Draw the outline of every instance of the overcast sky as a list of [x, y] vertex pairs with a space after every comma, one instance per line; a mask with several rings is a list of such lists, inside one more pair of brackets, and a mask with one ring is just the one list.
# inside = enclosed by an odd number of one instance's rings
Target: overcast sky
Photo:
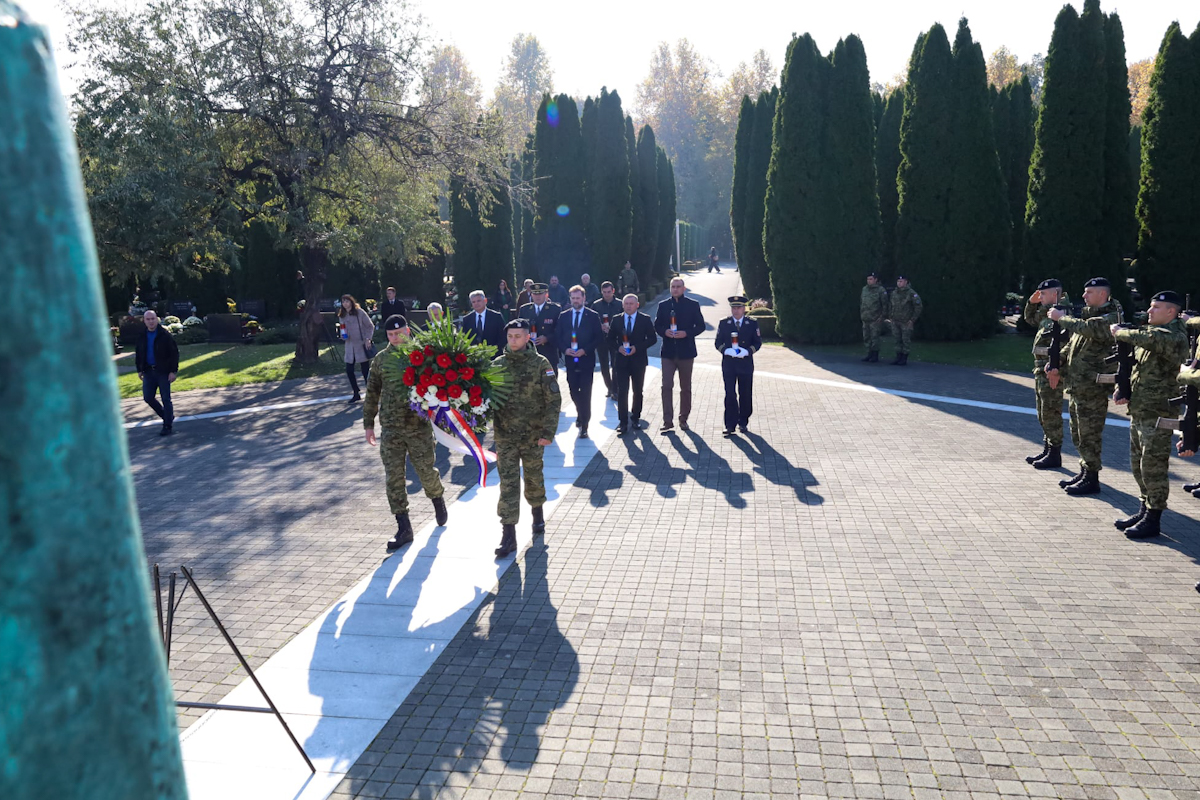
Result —
[[[424, 18], [432, 40], [458, 45], [490, 98], [512, 38], [522, 32], [535, 34], [548, 52], [555, 76], [555, 90], [580, 95], [596, 94], [602, 85], [615, 90], [631, 105], [657, 43], [686, 37], [726, 75], [760, 48], [766, 49], [779, 70], [791, 33], [812, 33], [822, 51], [832, 50], [838, 38], [854, 32], [863, 39], [873, 80], [885, 82], [904, 69], [916, 36], [936, 21], [946, 26], [951, 39], [959, 17], [967, 15], [975, 38], [987, 53], [1004, 44], [1023, 61], [1047, 50], [1055, 17], [1062, 4], [1056, 0], [863, 0], [773, 2], [769, 0], [694, 0], [687, 2], [656, 0], [611, 0], [607, 4], [568, 2], [564, 0], [409, 0], [409, 8]], [[1177, 19], [1189, 34], [1200, 19], [1200, 0], [1139, 0], [1122, 5], [1104, 2], [1103, 10], [1120, 12], [1125, 31], [1127, 55], [1130, 61], [1153, 56], [1169, 23]], [[64, 15], [57, 0], [17, 0], [53, 30], [60, 45]], [[142, 0], [122, 0], [133, 5]]]

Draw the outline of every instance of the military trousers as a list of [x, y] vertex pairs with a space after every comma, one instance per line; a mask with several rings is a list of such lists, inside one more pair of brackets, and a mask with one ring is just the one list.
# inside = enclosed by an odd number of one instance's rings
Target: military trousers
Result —
[[1070, 425], [1072, 440], [1080, 455], [1080, 464], [1082, 469], [1098, 472], [1102, 467], [1102, 437], [1108, 409], [1109, 393], [1104, 386], [1099, 384], [1071, 390], [1069, 403]]
[[435, 449], [432, 434], [421, 422], [422, 430], [408, 433], [393, 431], [383, 428], [380, 439], [380, 453], [385, 471], [386, 489], [390, 510], [393, 515], [407, 514], [409, 509], [406, 480], [406, 460], [411, 461], [427, 497], [434, 499], [443, 497], [444, 489], [439, 472], [435, 466]]
[[895, 350], [897, 354], [908, 354], [911, 346], [913, 331], [912, 323], [904, 322], [899, 322], [892, 320], [892, 329], [895, 346]]
[[867, 350], [871, 352], [879, 351], [880, 337], [882, 329], [882, 320], [876, 320], [862, 323], [863, 340]]
[[1056, 388], [1050, 388], [1049, 380], [1044, 370], [1046, 364], [1046, 360], [1035, 360], [1034, 374], [1035, 378], [1035, 396], [1038, 418], [1043, 430], [1045, 439], [1051, 446], [1061, 447], [1064, 438], [1062, 412], [1062, 406], [1064, 393], [1062, 383]]
[[546, 501], [543, 471], [544, 448], [537, 444], [537, 437], [512, 440], [496, 440], [497, 466], [500, 482], [500, 497], [498, 505], [498, 513], [502, 525], [518, 524], [520, 516], [520, 480], [524, 469], [525, 500], [534, 508], [544, 505]]
[[1168, 469], [1173, 436], [1172, 430], [1156, 428], [1157, 417], [1142, 418], [1136, 417], [1131, 420], [1130, 437], [1130, 453], [1131, 469], [1140, 491], [1140, 499], [1150, 509], [1162, 510], [1166, 508], [1169, 491]]

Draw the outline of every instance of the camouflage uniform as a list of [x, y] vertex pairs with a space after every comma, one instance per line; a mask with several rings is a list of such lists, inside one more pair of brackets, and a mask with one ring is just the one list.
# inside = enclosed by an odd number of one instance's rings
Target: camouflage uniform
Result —
[[1188, 342], [1184, 322], [1177, 319], [1164, 326], [1149, 326], [1136, 330], [1119, 330], [1116, 340], [1134, 344], [1136, 358], [1131, 381], [1131, 398], [1127, 410], [1131, 418], [1130, 439], [1131, 470], [1141, 492], [1141, 501], [1151, 510], [1165, 510], [1169, 491], [1168, 468], [1173, 431], [1155, 426], [1159, 417], [1178, 419], [1179, 410], [1169, 403], [1179, 384], [1181, 362], [1186, 358]]
[[398, 357], [398, 350], [389, 343], [371, 362], [363, 410], [364, 429], [372, 430], [378, 412], [381, 427], [380, 452], [385, 471], [386, 491], [392, 515], [406, 515], [409, 508], [406, 483], [406, 456], [412, 463], [427, 496], [432, 499], [443, 497], [444, 489], [435, 462], [435, 447], [431, 425], [410, 408], [409, 391], [402, 381], [403, 372], [408, 365], [407, 359]]
[[891, 292], [890, 299], [890, 310], [887, 318], [891, 320], [896, 351], [897, 354], [907, 354], [910, 348], [914, 323], [919, 317], [923, 309], [922, 302], [918, 294], [909, 285], [902, 288], [898, 287]]
[[[1047, 317], [1051, 306], [1026, 302], [1023, 314], [1025, 322], [1036, 329], [1034, 341], [1034, 366], [1036, 406], [1039, 420], [1043, 428], [1045, 439], [1053, 447], [1061, 447], [1063, 442], [1063, 423], [1062, 419], [1063, 385], [1061, 381], [1056, 388], [1051, 388], [1045, 369], [1049, 356], [1037, 354], [1044, 348], [1050, 348], [1053, 328], [1053, 322]], [[1068, 302], [1065, 295], [1059, 301], [1063, 303]]]
[[495, 411], [494, 427], [500, 488], [498, 511], [503, 526], [518, 524], [520, 512], [520, 488], [518, 482], [524, 465], [525, 498], [533, 508], [541, 507], [546, 501], [543, 473], [543, 447], [537, 444], [540, 438], [553, 440], [557, 427], [561, 399], [559, 387], [549, 361], [529, 345], [517, 352], [507, 349], [491, 363], [507, 367], [512, 384], [512, 392], [504, 405]]
[[1110, 353], [1113, 340], [1109, 326], [1121, 321], [1121, 305], [1111, 298], [1098, 308], [1084, 307], [1081, 318], [1066, 316], [1059, 320], [1059, 326], [1071, 333], [1071, 337], [1063, 349], [1060, 372], [1061, 382], [1069, 396], [1070, 425], [1072, 440], [1080, 455], [1081, 470], [1101, 471], [1102, 435], [1113, 385], [1096, 383], [1096, 375], [1116, 373], [1116, 364], [1106, 364], [1105, 359]]
[[860, 298], [860, 317], [862, 322], [863, 340], [869, 353], [879, 351], [879, 339], [883, 321], [887, 308], [887, 294], [885, 288], [878, 283], [873, 286], [863, 286]]
[[639, 290], [639, 279], [635, 270], [631, 267], [622, 270], [619, 276], [617, 284], [618, 288], [617, 298], [621, 299], [625, 294], [630, 293], [638, 294]]

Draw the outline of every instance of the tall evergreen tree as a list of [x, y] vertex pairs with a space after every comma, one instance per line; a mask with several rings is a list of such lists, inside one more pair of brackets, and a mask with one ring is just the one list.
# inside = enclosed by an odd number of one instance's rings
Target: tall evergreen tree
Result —
[[1030, 160], [1034, 144], [1034, 114], [1031, 85], [1027, 75], [1018, 80], [1010, 83], [993, 94], [993, 120], [997, 154], [1006, 187], [1010, 218], [1012, 225], [1011, 248], [1012, 253], [1008, 287], [1016, 289], [1016, 283], [1022, 275], [1022, 257], [1025, 227], [1024, 216], [1027, 202]]
[[1105, 101], [1104, 180], [1097, 271], [1109, 277], [1114, 286], [1114, 292], [1124, 305], [1128, 303], [1128, 293], [1125, 283], [1125, 259], [1135, 253], [1137, 237], [1136, 214], [1136, 181], [1128, 160], [1128, 141], [1132, 111], [1122, 23], [1114, 11], [1105, 20], [1105, 60], [1104, 83]]
[[[625, 119], [618, 93], [602, 89], [599, 98], [587, 100], [583, 118], [584, 153], [587, 170], [585, 198], [588, 211], [588, 236], [590, 247], [590, 269], [599, 281], [614, 278], [629, 255], [632, 226], [631, 166], [626, 145]], [[559, 277], [571, 285], [578, 280], [579, 274]]]
[[659, 204], [657, 172], [657, 147], [653, 130], [649, 125], [644, 125], [638, 134], [636, 146], [638, 185], [638, 200], [635, 206], [640, 212], [634, 219], [631, 254], [632, 265], [640, 274], [644, 271], [653, 282], [665, 277], [654, 261], [657, 249]]
[[491, 204], [485, 209], [480, 209], [483, 218], [480, 228], [479, 263], [477, 285], [469, 287], [459, 286], [461, 302], [464, 290], [481, 289], [491, 296], [496, 292], [500, 279], [505, 280], [510, 288], [515, 284], [514, 267], [513, 206], [509, 189], [502, 185], [491, 188]]
[[[523, 181], [523, 169], [520, 155], [513, 155], [510, 160], [510, 185], [513, 189], [510, 193], [510, 225], [513, 248], [513, 257], [514, 277], [519, 268], [522, 256], [523, 227], [522, 222], [522, 207], [520, 201], [520, 193]], [[511, 281], [508, 287], [512, 288], [513, 285]]]
[[675, 223], [677, 218], [676, 187], [673, 166], [664, 149], [658, 146], [656, 161], [656, 175], [659, 201], [658, 210], [658, 236], [655, 259], [658, 264], [659, 274], [668, 275], [673, 262], [675, 270], [679, 271], [679, 261], [672, 262], [675, 241], [674, 236]]
[[1138, 288], [1143, 297], [1167, 288], [1200, 297], [1200, 184], [1200, 146], [1197, 133], [1200, 129], [1200, 26], [1188, 39], [1174, 22], [1167, 30], [1156, 58], [1140, 141], [1142, 158], [1137, 214], [1139, 226], [1138, 256], [1134, 269]]
[[763, 248], [763, 233], [767, 184], [767, 173], [771, 158], [775, 110], [779, 92], [778, 87], [773, 87], [770, 92], [762, 92], [756, 100], [749, 154], [746, 193], [746, 218], [744, 226], [747, 233], [743, 261], [739, 261], [738, 268], [745, 290], [751, 298], [767, 298], [771, 296], [770, 277]]
[[478, 199], [471, 188], [456, 180], [451, 182], [450, 203], [451, 231], [454, 244], [452, 262], [455, 281], [461, 296], [465, 298], [465, 293], [479, 287], [481, 278], [480, 267], [482, 229]]
[[1097, 0], [1087, 0], [1082, 17], [1068, 4], [1057, 15], [1045, 66], [1041, 108], [1037, 123], [1029, 180], [1024, 254], [1025, 270], [1033, 282], [1052, 276], [1061, 279], [1069, 291], [1077, 291], [1083, 282], [1098, 272], [1104, 199], [1106, 124], [1105, 22]]
[[885, 102], [876, 133], [876, 154], [877, 190], [880, 208], [882, 239], [881, 273], [885, 280], [891, 280], [895, 274], [895, 231], [899, 200], [897, 185], [897, 175], [900, 164], [900, 131], [904, 108], [904, 91], [898, 88], [890, 93]]
[[[645, 228], [646, 212], [641, 187], [641, 178], [637, 156], [636, 134], [631, 116], [626, 116], [624, 126], [624, 136], [627, 155], [630, 166], [629, 181], [631, 196], [631, 244], [625, 260], [629, 260], [637, 273], [642, 286], [648, 286], [652, 272], [651, 265], [640, 265], [633, 261], [633, 242], [638, 232]], [[613, 276], [623, 267], [624, 260], [615, 269]]]
[[533, 277], [547, 277], [555, 273], [564, 282], [576, 282], [582, 272], [588, 271], [589, 255], [585, 235], [587, 215], [584, 190], [585, 170], [578, 106], [569, 95], [561, 94], [552, 99], [547, 94], [539, 107], [535, 129], [535, 178], [537, 182], [536, 216], [534, 222], [536, 245], [536, 263]]
[[[521, 230], [521, 248], [517, 262], [517, 278], [522, 282], [527, 278], [536, 278], [536, 239], [534, 223], [537, 208], [528, 202], [520, 205], [519, 223]], [[536, 200], [536, 187], [535, 142], [534, 133], [526, 135], [526, 143], [521, 155], [522, 181], [531, 191], [531, 199]], [[514, 292], [519, 294], [520, 286], [513, 286]], [[514, 225], [518, 224], [514, 217]]]
[[[733, 179], [731, 193], [730, 218], [736, 261], [740, 268], [746, 261], [745, 254], [748, 236], [756, 234], [745, 230], [750, 149], [755, 113], [755, 101], [744, 95], [741, 103], [735, 136], [734, 149]], [[761, 230], [758, 234], [761, 238]]]

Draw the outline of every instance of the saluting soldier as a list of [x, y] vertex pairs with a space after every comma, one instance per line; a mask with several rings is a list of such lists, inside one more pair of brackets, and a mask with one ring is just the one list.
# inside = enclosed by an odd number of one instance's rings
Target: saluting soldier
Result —
[[1051, 347], [1054, 324], [1047, 316], [1053, 306], [1065, 301], [1060, 280], [1051, 278], [1041, 282], [1027, 300], [1023, 314], [1024, 321], [1036, 330], [1033, 347], [1035, 386], [1035, 403], [1039, 421], [1043, 429], [1043, 451], [1037, 455], [1026, 457], [1026, 461], [1039, 470], [1061, 467], [1061, 448], [1064, 436], [1062, 415], [1063, 385], [1060, 381], [1052, 388], [1046, 371]]
[[393, 551], [413, 542], [413, 531], [408, 513], [409, 509], [406, 482], [406, 458], [411, 461], [427, 496], [433, 501], [437, 525], [445, 525], [449, 519], [444, 497], [444, 489], [435, 462], [435, 446], [431, 425], [410, 408], [409, 391], [402, 381], [407, 359], [397, 358], [397, 351], [408, 334], [406, 319], [399, 315], [391, 315], [384, 324], [389, 344], [378, 353], [371, 362], [363, 408], [365, 439], [372, 446], [377, 445], [374, 424], [377, 413], [381, 424], [380, 452], [385, 471], [386, 491], [390, 509], [397, 522], [397, 532], [387, 544], [387, 551]]
[[754, 362], [753, 355], [763, 346], [757, 322], [752, 318], [745, 316], [745, 310], [748, 299], [740, 294], [728, 298], [732, 315], [720, 321], [716, 332], [715, 347], [722, 355], [722, 372], [725, 386], [724, 437], [733, 435], [735, 426], [743, 433], [748, 433], [748, 422], [753, 410], [752, 401]]
[[535, 283], [531, 288], [531, 302], [520, 307], [518, 316], [528, 321], [531, 327], [531, 334], [538, 352], [550, 362], [555, 378], [557, 378], [559, 351], [556, 336], [556, 326], [563, 308], [557, 304], [548, 300], [549, 286], [544, 283]]
[[1168, 466], [1173, 431], [1170, 426], [1159, 426], [1159, 420], [1176, 420], [1180, 411], [1169, 402], [1179, 384], [1181, 363], [1187, 356], [1187, 337], [1184, 323], [1178, 319], [1183, 300], [1174, 291], [1163, 291], [1153, 296], [1148, 312], [1148, 325], [1138, 330], [1110, 328], [1115, 341], [1133, 344], [1136, 359], [1130, 385], [1132, 397], [1115, 401], [1121, 405], [1127, 404], [1131, 419], [1130, 436], [1131, 469], [1140, 491], [1140, 510], [1135, 516], [1115, 521], [1114, 525], [1132, 540], [1159, 535], [1161, 515], [1166, 506], [1169, 493]]
[[502, 355], [493, 360], [492, 365], [507, 367], [512, 387], [511, 393], [504, 405], [497, 408], [494, 417], [494, 432], [500, 488], [498, 511], [503, 529], [502, 540], [494, 554], [500, 559], [516, 550], [516, 527], [520, 514], [520, 482], [523, 466], [525, 498], [532, 508], [534, 535], [545, 533], [543, 507], [546, 501], [543, 471], [543, 448], [551, 444], [556, 432], [561, 400], [559, 387], [550, 362], [530, 346], [531, 325], [527, 319], [515, 319], [506, 325], [507, 345]]
[[891, 321], [896, 353], [893, 365], [907, 365], [915, 322], [922, 313], [923, 307], [920, 297], [909, 285], [907, 278], [902, 275], [896, 278], [896, 287], [891, 293], [888, 317]]
[[1120, 304], [1112, 298], [1110, 282], [1099, 276], [1086, 282], [1083, 290], [1084, 310], [1078, 319], [1059, 309], [1051, 309], [1046, 315], [1072, 335], [1064, 350], [1060, 374], [1069, 397], [1070, 427], [1073, 441], [1080, 455], [1080, 473], [1071, 479], [1059, 482], [1068, 494], [1074, 496], [1100, 493], [1099, 472], [1102, 468], [1102, 437], [1117, 366], [1104, 361], [1111, 351], [1113, 339], [1110, 327], [1121, 322], [1122, 312]]
[[868, 354], [861, 361], [868, 362], [877, 362], [879, 354], [879, 339], [883, 321], [887, 311], [887, 293], [884, 287], [880, 284], [876, 273], [869, 273], [860, 296], [860, 318], [862, 322], [863, 340]]

